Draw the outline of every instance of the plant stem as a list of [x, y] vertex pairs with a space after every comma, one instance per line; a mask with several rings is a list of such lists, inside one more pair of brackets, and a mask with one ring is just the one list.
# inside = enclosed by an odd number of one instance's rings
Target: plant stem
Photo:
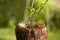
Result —
[[[31, 12], [31, 8], [32, 9], [34, 4], [34, 0], [31, 0], [31, 1], [30, 5], [31, 3], [30, 8], [30, 13], [29, 14], [33, 13]], [[28, 19], [30, 23], [29, 26], [30, 24], [30, 29], [32, 26], [32, 21], [30, 15]]]

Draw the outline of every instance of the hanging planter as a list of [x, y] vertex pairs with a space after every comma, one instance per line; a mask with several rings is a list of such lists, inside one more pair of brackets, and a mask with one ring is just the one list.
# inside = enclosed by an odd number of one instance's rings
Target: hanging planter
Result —
[[[36, 14], [42, 10], [47, 1], [47, 0], [46, 1], [43, 5], [42, 7], [41, 5], [41, 8], [37, 10], [35, 10], [33, 14], [30, 16], [29, 17], [26, 22], [22, 22], [18, 23], [18, 25], [16, 27], [15, 31], [16, 35], [16, 39], [19, 40], [46, 40], [48, 32], [46, 25], [44, 23], [38, 22], [33, 23], [33, 19], [36, 15]], [[32, 0], [31, 3], [29, 11], [31, 14], [31, 8], [32, 8], [34, 4], [34, 0]]]

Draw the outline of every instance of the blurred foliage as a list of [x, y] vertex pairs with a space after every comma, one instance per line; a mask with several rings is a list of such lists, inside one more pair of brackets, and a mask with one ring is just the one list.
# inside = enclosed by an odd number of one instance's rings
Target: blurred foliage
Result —
[[11, 19], [13, 19], [19, 21], [19, 20], [23, 20], [23, 16], [21, 16], [25, 13], [24, 12], [26, 1], [24, 0], [0, 0], [0, 27], [4, 27], [8, 26], [10, 18]]

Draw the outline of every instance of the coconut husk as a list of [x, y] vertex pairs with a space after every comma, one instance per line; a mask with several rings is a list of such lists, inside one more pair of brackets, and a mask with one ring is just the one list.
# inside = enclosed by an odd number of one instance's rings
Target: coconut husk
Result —
[[[17, 25], [15, 31], [16, 35], [16, 39], [19, 40], [46, 40], [48, 32], [47, 29], [44, 24], [41, 23], [37, 23], [33, 26], [36, 26], [32, 28], [24, 27]], [[43, 28], [43, 26], [44, 26], [44, 27]]]

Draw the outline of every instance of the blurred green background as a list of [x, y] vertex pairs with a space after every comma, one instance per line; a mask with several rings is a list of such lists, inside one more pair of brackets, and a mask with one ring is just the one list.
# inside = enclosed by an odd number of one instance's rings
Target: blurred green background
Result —
[[[23, 20], [26, 20], [26, 18], [27, 16], [26, 15], [28, 14], [28, 12], [26, 14], [25, 11], [26, 11], [26, 8], [25, 8], [28, 4], [31, 1], [28, 1], [28, 0], [0, 0], [0, 40], [16, 40], [16, 37], [15, 37], [15, 28], [17, 23], [19, 23], [19, 21], [23, 21]], [[46, 23], [47, 26], [48, 27], [49, 33], [48, 33], [48, 37], [47, 40], [60, 40], [60, 5], [59, 4], [60, 4], [60, 1], [59, 0], [48, 0], [47, 4], [44, 6], [43, 10], [40, 13], [39, 16], [37, 15], [37, 19], [35, 21], [38, 21], [38, 20], [43, 22]], [[35, 6], [38, 8], [41, 6], [41, 4], [43, 4], [45, 0], [35, 0]], [[25, 17], [26, 16], [26, 17]]]

